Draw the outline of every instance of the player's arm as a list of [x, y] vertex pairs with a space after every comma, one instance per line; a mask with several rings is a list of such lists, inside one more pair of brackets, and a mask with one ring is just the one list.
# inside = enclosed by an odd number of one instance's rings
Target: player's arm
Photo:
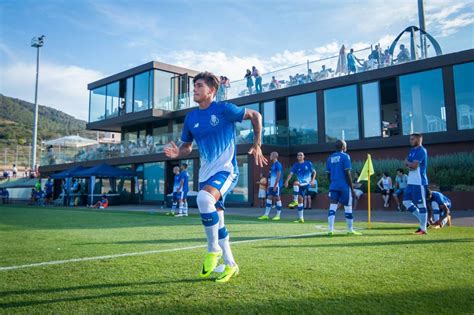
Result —
[[440, 206], [439, 204], [440, 212], [443, 213], [443, 216], [440, 216], [439, 222], [442, 222], [450, 213], [450, 211], [448, 207], [443, 203]]
[[317, 173], [315, 169], [313, 169], [312, 172], [311, 185], [312, 186], [314, 187], [315, 183], [315, 178], [316, 180]]
[[178, 192], [181, 191], [184, 185], [184, 178], [181, 178], [179, 186], [177, 190]]
[[273, 189], [275, 192], [277, 189], [277, 187], [279, 183], [281, 176], [282, 172], [281, 174], [281, 171], [277, 171], [275, 182]]
[[167, 157], [175, 159], [175, 158], [179, 158], [187, 156], [192, 152], [192, 142], [183, 142], [179, 143], [179, 147], [175, 142], [171, 141], [164, 149], [164, 152]]
[[350, 187], [352, 192], [354, 191], [352, 179], [351, 174], [351, 170], [349, 169], [344, 170], [345, 174], [346, 181], [349, 186]]
[[246, 109], [243, 119], [251, 121], [254, 134], [253, 144], [248, 153], [254, 155], [256, 165], [262, 167], [268, 164], [267, 160], [264, 156], [261, 149], [262, 125], [262, 117], [260, 113], [254, 110]]
[[412, 161], [414, 162], [410, 162], [407, 160], [406, 159], [405, 164], [408, 168], [412, 170], [416, 170], [417, 169], [419, 165], [419, 161], [417, 160]]
[[382, 177], [377, 183], [377, 185], [382, 192], [384, 190], [382, 184], [381, 186], [382, 181]]
[[293, 175], [292, 171], [291, 173], [290, 171], [289, 175], [288, 175], [284, 185], [286, 189], [288, 187], [289, 183], [289, 182], [291, 179]]

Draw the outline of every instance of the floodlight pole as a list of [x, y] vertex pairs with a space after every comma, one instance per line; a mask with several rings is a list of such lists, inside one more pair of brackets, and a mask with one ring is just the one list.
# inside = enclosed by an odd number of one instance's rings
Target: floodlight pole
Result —
[[36, 156], [37, 136], [38, 114], [38, 104], [37, 100], [38, 92], [39, 70], [39, 57], [40, 47], [42, 47], [44, 43], [44, 35], [38, 37], [34, 37], [31, 42], [31, 46], [37, 49], [36, 72], [35, 95], [35, 108], [34, 115], [33, 134], [32, 145], [31, 162], [30, 167], [33, 172], [37, 170], [35, 169], [36, 165]]
[[[419, 27], [422, 31], [426, 31], [425, 21], [424, 12], [424, 5], [423, 0], [418, 0], [418, 7], [419, 23]], [[420, 30], [420, 43], [421, 57], [422, 59], [427, 57], [427, 51], [426, 40], [424, 35]]]

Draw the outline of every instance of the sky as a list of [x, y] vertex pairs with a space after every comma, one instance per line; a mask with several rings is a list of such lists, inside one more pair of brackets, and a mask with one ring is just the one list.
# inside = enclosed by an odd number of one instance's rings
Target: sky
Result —
[[[237, 80], [242, 78], [246, 69], [254, 65], [263, 73], [312, 60], [337, 55], [342, 44], [358, 49], [379, 43], [386, 48], [402, 30], [411, 25], [418, 25], [417, 0], [382, 1], [378, 0], [259, 0], [231, 0], [227, 1], [201, 0], [107, 1], [103, 0], [0, 0], [0, 94], [34, 102], [36, 51], [30, 45], [31, 38], [43, 34], [47, 37], [40, 53], [40, 76], [38, 102], [61, 110], [78, 118], [88, 120], [88, 83], [153, 60], [159, 61], [200, 71], [207, 70]], [[425, 0], [426, 30], [437, 39], [445, 53], [474, 48], [474, 0]]]

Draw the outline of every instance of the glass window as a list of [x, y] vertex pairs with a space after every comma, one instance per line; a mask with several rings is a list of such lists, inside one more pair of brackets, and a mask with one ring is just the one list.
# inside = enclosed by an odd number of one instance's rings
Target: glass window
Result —
[[119, 82], [116, 82], [111, 84], [107, 85], [107, 90], [106, 111], [106, 118], [109, 118], [118, 116], [119, 100]]
[[326, 142], [333, 142], [338, 139], [349, 140], [355, 140], [359, 139], [359, 129], [357, 99], [357, 90], [355, 85], [332, 89], [324, 91], [325, 128]]
[[143, 192], [144, 200], [148, 201], [152, 200], [154, 201], [159, 200], [163, 201], [164, 199], [165, 184], [164, 180], [165, 176], [165, 162], [156, 162], [154, 163], [145, 163], [143, 173], [143, 186], [142, 188]]
[[168, 126], [161, 126], [163, 127], [159, 127], [153, 128], [153, 132], [152, 137], [153, 135], [154, 143], [157, 145], [164, 145], [168, 143]]
[[126, 83], [126, 97], [125, 95], [126, 103], [126, 113], [130, 113], [133, 112], [133, 77], [129, 77], [131, 78], [127, 78]]
[[153, 107], [156, 108], [168, 110], [171, 110], [172, 106], [171, 85], [171, 79], [175, 74], [171, 73], [158, 70], [154, 70], [154, 98], [153, 96], [154, 102]]
[[381, 137], [381, 126], [380, 107], [379, 81], [371, 83], [365, 84], [362, 85], [362, 100], [363, 108], [364, 130], [364, 137]]
[[106, 86], [104, 86], [91, 90], [90, 95], [90, 103], [89, 122], [93, 122], [105, 119], [105, 113], [106, 91]]
[[248, 155], [237, 155], [237, 163], [239, 171], [239, 176], [238, 181], [235, 187], [226, 197], [226, 201], [237, 202], [248, 202]]
[[[252, 125], [250, 120], [243, 120], [242, 123], [238, 123], [236, 124], [236, 128], [237, 132], [236, 133], [237, 137], [236, 138], [237, 144], [244, 143], [252, 143], [253, 141], [253, 134], [254, 136]], [[251, 104], [243, 106], [245, 108], [251, 109], [257, 111], [259, 111], [259, 104], [257, 103], [253, 103], [255, 104]]]
[[457, 113], [457, 124], [459, 130], [474, 129], [474, 62], [453, 66], [456, 107]]
[[292, 145], [311, 144], [318, 143], [317, 113], [316, 100], [316, 93], [302, 94], [304, 95], [293, 96], [288, 98], [288, 105], [290, 144]]
[[263, 128], [262, 132], [263, 136], [263, 143], [268, 144], [273, 144], [277, 141], [274, 136], [276, 133], [276, 120], [275, 101], [263, 102]]
[[408, 135], [414, 132], [428, 133], [435, 132], [446, 131], [446, 121], [442, 75], [441, 69], [436, 69], [428, 71], [401, 76], [399, 79], [402, 120], [403, 134]]
[[134, 112], [142, 111], [149, 108], [149, 88], [150, 76], [149, 72], [146, 72], [135, 76], [134, 87]]

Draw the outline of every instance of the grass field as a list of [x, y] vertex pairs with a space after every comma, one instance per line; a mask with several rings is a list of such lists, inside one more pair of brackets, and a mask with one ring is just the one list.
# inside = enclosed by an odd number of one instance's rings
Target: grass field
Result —
[[[455, 227], [432, 231], [426, 236], [411, 235], [416, 225], [390, 224], [373, 224], [372, 230], [364, 230], [364, 236], [347, 236], [342, 232], [331, 239], [324, 235], [325, 222], [309, 222], [303, 225], [284, 221], [278, 223], [260, 222], [244, 217], [229, 217], [225, 220], [234, 244], [233, 250], [242, 274], [227, 284], [217, 284], [209, 280], [199, 280], [198, 274], [205, 249], [204, 233], [198, 217], [172, 218], [156, 214], [10, 206], [0, 208], [0, 267], [15, 266], [44, 262], [129, 253], [141, 253], [134, 256], [129, 256], [79, 261], [6, 270], [0, 268], [0, 313], [169, 313], [200, 312], [225, 314], [238, 313], [441, 313], [474, 313], [474, 245], [474, 228]], [[339, 230], [345, 227], [342, 211], [337, 217]], [[356, 222], [356, 227], [365, 228], [365, 224]]]

